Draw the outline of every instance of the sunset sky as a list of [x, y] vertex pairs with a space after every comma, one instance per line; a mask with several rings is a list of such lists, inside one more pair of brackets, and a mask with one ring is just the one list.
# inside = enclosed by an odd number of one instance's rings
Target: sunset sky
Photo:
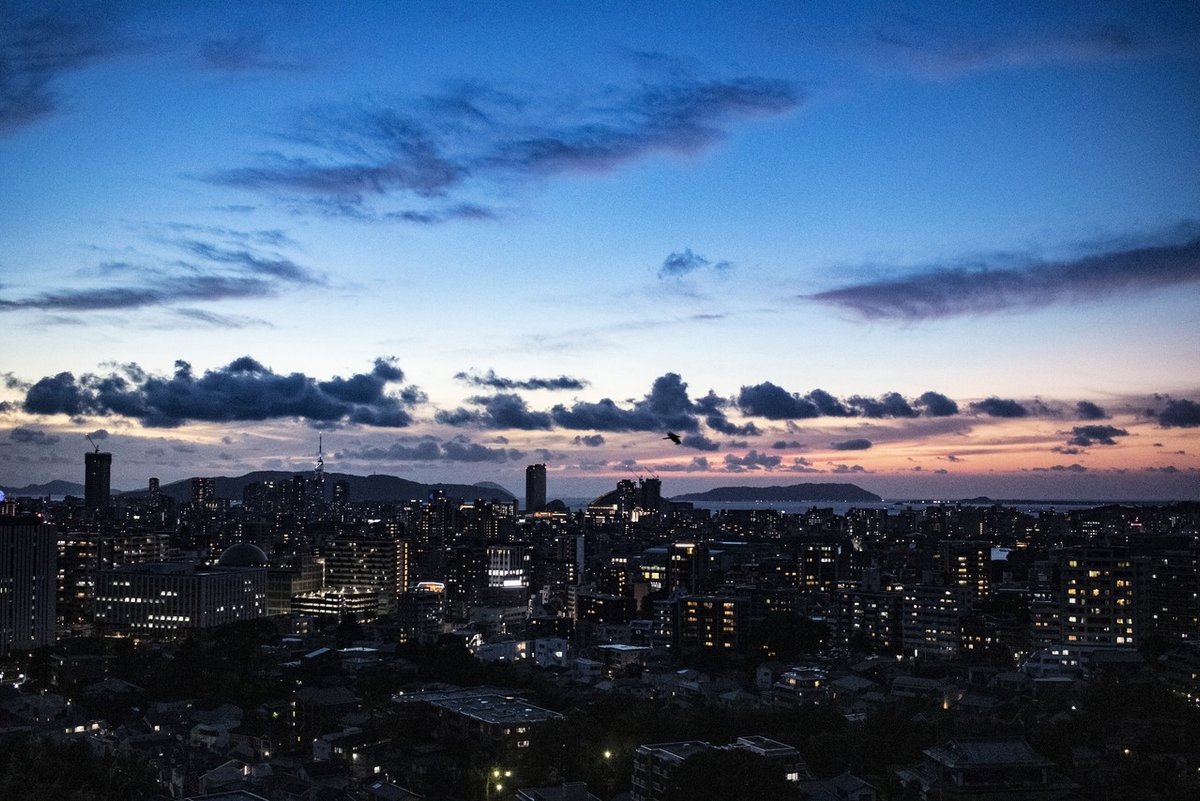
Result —
[[436, 481], [495, 481], [520, 494], [526, 463], [547, 463], [550, 497], [595, 495], [632, 473], [662, 476], [666, 495], [721, 485], [848, 481], [891, 498], [948, 497], [1176, 499], [1200, 497], [1200, 4], [1179, 2], [975, 3], [18, 3], [0, 0], [0, 313], [5, 339], [0, 370], [0, 486], [82, 478], [87, 433], [112, 454], [114, 488], [263, 469], [309, 469], [322, 431], [328, 470]]

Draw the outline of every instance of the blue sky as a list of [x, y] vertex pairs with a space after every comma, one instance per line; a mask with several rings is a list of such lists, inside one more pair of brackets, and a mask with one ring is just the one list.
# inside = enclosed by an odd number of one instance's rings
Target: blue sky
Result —
[[[849, 479], [888, 496], [1195, 497], [1200, 467], [1200, 137], [1200, 13], [1193, 4], [1015, 3], [998, 10], [956, 4], [461, 4], [127, 3], [46, 5], [5, 2], [0, 71], [0, 313], [7, 324], [0, 413], [0, 482], [11, 486], [78, 474], [84, 434], [103, 431], [118, 485], [309, 464], [317, 430], [325, 431], [332, 469], [429, 479], [497, 480], [516, 489], [525, 463], [548, 463], [553, 495], [588, 495], [633, 472], [662, 474], [669, 492], [732, 483]], [[680, 447], [659, 438], [674, 429], [688, 435]]]

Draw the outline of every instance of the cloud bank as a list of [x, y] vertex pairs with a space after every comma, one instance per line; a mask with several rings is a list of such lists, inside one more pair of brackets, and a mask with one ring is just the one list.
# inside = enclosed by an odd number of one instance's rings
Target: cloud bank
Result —
[[62, 414], [77, 417], [117, 415], [136, 420], [148, 427], [175, 427], [191, 421], [225, 422], [299, 418], [315, 423], [346, 423], [385, 427], [404, 427], [412, 423], [411, 409], [425, 399], [419, 388], [404, 386], [397, 393], [389, 392], [389, 386], [403, 381], [403, 374], [392, 359], [377, 359], [371, 372], [321, 381], [301, 373], [279, 374], [247, 356], [197, 376], [186, 361], [176, 361], [174, 374], [168, 377], [151, 375], [132, 363], [104, 375], [86, 374], [77, 378], [68, 371], [36, 381], [25, 394], [23, 409], [26, 413], [47, 415]]

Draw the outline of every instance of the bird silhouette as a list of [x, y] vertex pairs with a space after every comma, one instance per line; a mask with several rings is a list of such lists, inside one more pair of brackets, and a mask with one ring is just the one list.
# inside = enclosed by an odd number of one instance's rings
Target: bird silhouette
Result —
[[667, 439], [671, 440], [674, 444], [679, 445], [681, 444], [681, 438], [678, 434], [669, 431], [662, 439]]

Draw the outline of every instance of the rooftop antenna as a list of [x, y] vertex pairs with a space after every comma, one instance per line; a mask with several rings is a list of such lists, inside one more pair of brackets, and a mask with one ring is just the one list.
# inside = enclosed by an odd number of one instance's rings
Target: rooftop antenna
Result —
[[100, 453], [100, 447], [93, 440], [90, 434], [84, 436], [93, 447], [95, 453]]

